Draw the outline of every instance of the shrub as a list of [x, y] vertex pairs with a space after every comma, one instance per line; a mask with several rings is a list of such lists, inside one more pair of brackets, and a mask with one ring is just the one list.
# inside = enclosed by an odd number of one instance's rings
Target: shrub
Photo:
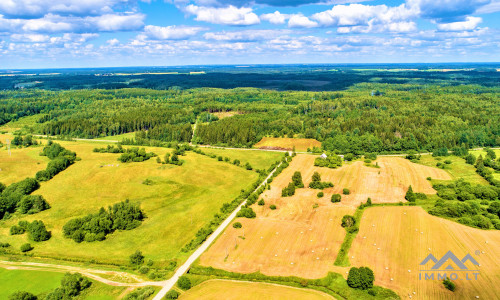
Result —
[[295, 187], [298, 188], [303, 188], [304, 186], [302, 179], [301, 172], [297, 171], [293, 173], [292, 180], [292, 181]]
[[[132, 147], [125, 150], [118, 159], [119, 161], [124, 163], [133, 162], [142, 162], [156, 156], [157, 155], [151, 152], [147, 153], [145, 149], [145, 148]], [[171, 161], [175, 161], [173, 156]], [[176, 156], [175, 153], [174, 156]]]
[[22, 197], [21, 201], [20, 201], [17, 206], [18, 211], [22, 214], [34, 214], [50, 208], [50, 206], [43, 197], [44, 196], [38, 195], [27, 195], [23, 197]]
[[350, 215], [344, 215], [341, 222], [341, 226], [345, 228], [351, 227], [355, 225], [356, 223], [356, 221], [354, 217]]
[[182, 289], [183, 290], [189, 290], [191, 287], [191, 282], [188, 277], [184, 276], [180, 276], [178, 281], [177, 283], [178, 287]]
[[272, 204], [274, 205], [270, 205], [270, 209], [272, 210], [276, 210], [277, 209], [276, 205]]
[[50, 239], [51, 235], [51, 232], [47, 231], [43, 221], [39, 220], [35, 220], [29, 225], [28, 230], [28, 234], [30, 239], [36, 242], [46, 241], [46, 240]]
[[339, 194], [333, 194], [331, 197], [331, 202], [333, 203], [340, 202], [341, 200], [341, 195]]
[[[61, 280], [61, 287], [56, 290], [61, 290], [64, 296], [71, 296], [69, 297], [64, 297], [61, 299], [65, 299], [79, 295], [81, 291], [86, 289], [91, 286], [91, 281], [84, 277], [78, 273], [71, 274], [67, 272]], [[56, 299], [58, 298], [53, 298]]]
[[373, 287], [374, 278], [374, 274], [372, 270], [367, 267], [363, 267], [357, 268], [353, 267], [349, 270], [347, 282], [350, 287], [353, 288], [365, 290]]
[[242, 228], [242, 224], [240, 222], [237, 222], [233, 223], [233, 228]]
[[318, 198], [322, 198], [324, 195], [324, 193], [323, 192], [319, 192], [317, 195]]
[[450, 164], [453, 162], [450, 160], [445, 160], [444, 163], [446, 164]]
[[350, 194], [350, 190], [347, 188], [343, 188], [343, 194], [345, 195], [349, 195]]
[[34, 295], [28, 292], [22, 291], [18, 291], [10, 295], [8, 299], [11, 300], [35, 300], [39, 299]]
[[21, 252], [27, 252], [32, 250], [34, 248], [30, 245], [32, 244], [26, 243], [22, 245], [21, 246], [20, 248]]
[[145, 258], [141, 251], [137, 250], [137, 251], [129, 256], [129, 258], [130, 264], [138, 266], [143, 264], [144, 262], [144, 258]]
[[237, 213], [237, 217], [254, 218], [256, 217], [256, 214], [251, 207], [242, 207], [240, 211]]
[[139, 288], [136, 290], [130, 293], [123, 298], [125, 300], [144, 300], [149, 299], [149, 297], [155, 293], [155, 289], [152, 287], [142, 287], [144, 288]]
[[165, 299], [178, 299], [178, 298], [180, 294], [175, 290], [171, 290], [166, 294]]
[[411, 185], [410, 185], [405, 195], [405, 199], [410, 202], [414, 202], [416, 201], [416, 197], [414, 193]]
[[14, 225], [10, 228], [10, 235], [18, 235], [23, 234], [25, 233], [25, 229], [20, 226]]
[[265, 205], [265, 201], [262, 199], [261, 198], [258, 202], [258, 205], [261, 206]]
[[455, 292], [456, 287], [454, 283], [450, 280], [448, 279], [444, 279], [443, 281], [443, 285], [449, 290], [453, 292], [454, 290]]

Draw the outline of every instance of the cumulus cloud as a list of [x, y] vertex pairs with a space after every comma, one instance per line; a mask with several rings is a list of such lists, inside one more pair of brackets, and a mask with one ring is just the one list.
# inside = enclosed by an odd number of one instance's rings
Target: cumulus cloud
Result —
[[446, 31], [469, 31], [473, 30], [482, 22], [482, 18], [478, 17], [467, 17], [465, 21], [459, 22], [455, 22], [442, 24], [438, 24], [437, 26], [439, 30]]
[[97, 15], [111, 13], [114, 6], [125, 6], [129, 4], [135, 4], [138, 0], [48, 0], [2, 0], [0, 3], [0, 13], [10, 18], [35, 18], [43, 16], [50, 13], [62, 15]]
[[258, 16], [253, 12], [252, 8], [243, 7], [239, 8], [232, 5], [225, 7], [220, 8], [210, 7], [197, 6], [191, 4], [186, 7], [185, 10], [188, 14], [195, 15], [197, 21], [204, 21], [210, 23], [216, 24], [233, 25], [242, 26], [259, 24], [260, 20]]
[[291, 16], [289, 20], [288, 25], [290, 28], [310, 28], [317, 27], [318, 23], [309, 19], [309, 18], [301, 14], [295, 14]]
[[244, 30], [240, 31], [234, 31], [226, 32], [228, 31], [214, 32], [209, 32], [204, 34], [204, 38], [208, 40], [225, 41], [233, 41], [244, 42], [266, 40], [277, 38], [275, 37], [286, 35], [291, 33], [291, 30]]
[[178, 26], [169, 26], [165, 27], [149, 25], [144, 27], [144, 34], [146, 38], [154, 40], [180, 40], [187, 39], [199, 33], [199, 32], [207, 30], [206, 28], [202, 27]]
[[[194, 0], [199, 5], [210, 7], [221, 7], [231, 5], [238, 7], [249, 7], [255, 5], [263, 5], [277, 7], [295, 7], [305, 5], [318, 4], [325, 5], [338, 4], [353, 3], [370, 1], [372, 0], [289, 0], [285, 1], [281, 0]], [[186, 4], [189, 0], [174, 0], [174, 3], [182, 5], [182, 4]]]
[[145, 15], [141, 14], [128, 14], [124, 15], [118, 14], [106, 14], [101, 16], [93, 17], [87, 17], [86, 20], [87, 21], [95, 26], [97, 30], [95, 31], [130, 31], [139, 29], [144, 26], [143, 20], [144, 22]]
[[284, 24], [286, 21], [290, 16], [287, 14], [282, 14], [278, 11], [273, 12], [275, 13], [270, 13], [261, 15], [260, 18], [262, 20], [267, 21], [273, 24]]

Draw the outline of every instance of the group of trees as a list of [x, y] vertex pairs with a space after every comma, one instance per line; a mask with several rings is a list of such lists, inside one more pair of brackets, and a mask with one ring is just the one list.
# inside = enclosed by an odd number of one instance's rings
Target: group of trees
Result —
[[24, 221], [19, 221], [17, 225], [13, 225], [10, 229], [10, 234], [13, 235], [23, 234], [28, 231], [28, 236], [30, 240], [37, 242], [45, 241], [51, 238], [51, 232], [47, 230], [42, 220], [36, 220], [31, 223]]
[[282, 197], [294, 196], [293, 195], [295, 194], [295, 189], [298, 188], [303, 188], [304, 184], [302, 179], [301, 172], [297, 171], [293, 173], [292, 180], [288, 185], [288, 186], [282, 189]]
[[155, 153], [151, 152], [146, 152], [145, 148], [132, 147], [127, 149], [123, 152], [122, 153], [118, 159], [118, 161], [125, 163], [128, 162], [140, 162], [145, 161], [153, 157], [157, 156]]
[[[39, 183], [36, 179], [32, 178], [27, 178], [23, 180], [12, 184], [2, 190], [0, 187], [1, 194], [0, 195], [0, 218], [4, 218], [8, 214], [15, 212], [19, 206], [24, 197], [30, 194], [39, 188]], [[40, 208], [46, 208], [49, 206], [45, 204], [40, 204]], [[23, 207], [30, 206], [24, 203]], [[30, 202], [32, 200], [25, 200], [25, 202]]]
[[332, 187], [334, 186], [332, 182], [322, 182], [321, 179], [321, 175], [317, 172], [315, 172], [312, 176], [312, 180], [309, 184], [309, 188], [318, 189], [323, 189], [327, 188]]
[[93, 152], [102, 153], [124, 153], [125, 151], [124, 149], [120, 143], [117, 143], [119, 144], [115, 147], [114, 145], [107, 145], [107, 146], [105, 149], [104, 147], [100, 148], [95, 148], [94, 147]]
[[339, 156], [333, 153], [329, 152], [326, 158], [319, 157], [315, 159], [314, 164], [316, 166], [320, 167], [337, 168], [341, 166], [342, 166], [342, 158]]
[[140, 208], [139, 204], [134, 204], [128, 200], [115, 204], [107, 209], [101, 208], [97, 214], [90, 214], [81, 218], [76, 218], [69, 221], [63, 226], [63, 232], [65, 237], [70, 238], [79, 243], [83, 241], [89, 242], [100, 241], [104, 240], [108, 234], [112, 233], [116, 230], [130, 230], [139, 226], [145, 217], [144, 213]]
[[32, 135], [20, 136], [22, 135], [17, 135], [12, 139], [11, 144], [14, 146], [19, 146], [28, 147], [32, 145], [37, 145], [38, 143], [33, 137]]
[[50, 139], [40, 154], [42, 156], [47, 156], [50, 160], [45, 170], [42, 170], [36, 173], [36, 180], [41, 181], [48, 181], [56, 175], [74, 163], [77, 158], [76, 153], [66, 149], [59, 144], [53, 143]]
[[347, 284], [352, 288], [360, 289], [364, 290], [369, 289], [373, 287], [373, 283], [375, 279], [373, 271], [367, 267], [359, 267], [361, 268], [352, 267], [349, 271], [347, 280]]

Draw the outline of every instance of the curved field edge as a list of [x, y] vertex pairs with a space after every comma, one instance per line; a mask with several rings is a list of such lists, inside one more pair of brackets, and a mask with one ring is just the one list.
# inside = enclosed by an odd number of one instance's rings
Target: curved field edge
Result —
[[391, 290], [378, 286], [371, 288], [376, 292], [376, 296], [369, 295], [367, 290], [359, 290], [351, 288], [347, 285], [347, 282], [341, 274], [330, 272], [325, 277], [318, 279], [308, 279], [292, 276], [268, 276], [258, 272], [245, 274], [225, 271], [220, 269], [216, 269], [211, 267], [205, 267], [198, 265], [194, 265], [188, 272], [186, 276], [196, 285], [207, 280], [214, 279], [227, 279], [271, 283], [300, 288], [304, 288], [313, 289], [330, 295], [337, 299], [400, 299], [398, 295]]

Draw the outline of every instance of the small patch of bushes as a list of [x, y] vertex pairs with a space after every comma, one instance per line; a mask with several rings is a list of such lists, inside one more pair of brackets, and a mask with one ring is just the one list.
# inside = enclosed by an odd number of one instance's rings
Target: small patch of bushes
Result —
[[345, 195], [349, 195], [350, 194], [350, 190], [347, 188], [343, 188], [343, 194]]
[[272, 210], [276, 210], [277, 209], [276, 205], [272, 204], [274, 205], [270, 205], [270, 209]]
[[191, 287], [191, 282], [188, 277], [184, 276], [180, 276], [178, 281], [177, 284], [180, 289], [185, 290], [189, 290]]
[[22, 245], [21, 246], [20, 248], [21, 252], [28, 252], [34, 249], [31, 245], [32, 244], [26, 243]]
[[236, 222], [234, 223], [233, 224], [233, 228], [239, 229], [237, 228], [242, 228], [242, 224], [240, 222]]
[[336, 203], [341, 201], [341, 195], [339, 194], [333, 194], [331, 197], [331, 201], [332, 203]]
[[318, 198], [322, 198], [324, 195], [324, 193], [323, 192], [319, 192], [317, 195]]
[[258, 202], [258, 205], [261, 206], [265, 205], [265, 201], [262, 199], [261, 198]]
[[453, 292], [454, 292], [456, 288], [456, 285], [452, 281], [448, 279], [444, 279], [443, 281], [443, 285], [446, 286], [444, 287]]
[[171, 290], [166, 294], [165, 299], [178, 299], [178, 298], [180, 294], [180, 293], [175, 290]]

